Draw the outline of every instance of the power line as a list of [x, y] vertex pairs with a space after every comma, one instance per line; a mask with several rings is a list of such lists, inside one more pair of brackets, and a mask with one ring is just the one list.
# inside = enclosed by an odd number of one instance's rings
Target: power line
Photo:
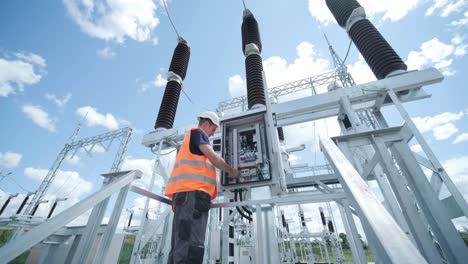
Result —
[[352, 42], [350, 39], [346, 54], [341, 64], [342, 67], [344, 65], [347, 58], [349, 54], [350, 49]]
[[30, 192], [32, 191], [28, 190], [21, 185], [15, 180], [12, 178], [8, 176], [11, 174], [6, 174], [5, 177], [6, 178], [13, 182], [24, 191], [29, 192]]
[[82, 184], [82, 181], [79, 181], [78, 184], [75, 185], [67, 195], [66, 194], [64, 198], [68, 198], [70, 194], [74, 191], [75, 191], [75, 190], [78, 186]]
[[211, 110], [204, 106], [193, 101], [190, 97], [186, 92], [184, 88], [182, 86], [181, 89], [184, 94], [191, 103], [196, 106], [208, 111], [212, 111]]
[[180, 38], [180, 36], [171, 18], [170, 14], [166, 5], [166, 1], [165, 0], [161, 1], [163, 2], [165, 9], [167, 15], [174, 30], [178, 38]]

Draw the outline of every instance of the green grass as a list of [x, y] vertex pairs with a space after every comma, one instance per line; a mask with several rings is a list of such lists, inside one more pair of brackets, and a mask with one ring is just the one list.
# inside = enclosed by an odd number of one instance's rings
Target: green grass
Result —
[[130, 262], [132, 250], [133, 250], [133, 246], [135, 241], [135, 236], [133, 235], [128, 235], [126, 236], [125, 236], [120, 254], [119, 259], [119, 264], [126, 264]]
[[[350, 249], [343, 249], [343, 255], [344, 261], [349, 262], [353, 262], [353, 258], [352, 253]], [[368, 262], [374, 262], [374, 261], [373, 257], [369, 249], [365, 250], [364, 251]], [[332, 250], [330, 245], [328, 245], [328, 252], [330, 259], [330, 261], [334, 262], [335, 258], [332, 253]], [[313, 250], [314, 255], [318, 257], [320, 257], [320, 251], [317, 245], [314, 245]], [[326, 257], [325, 253], [322, 248], [323, 253], [323, 257], [322, 261], [326, 261]], [[296, 253], [299, 258], [301, 258], [301, 253], [298, 249], [297, 252]], [[300, 244], [297, 244], [297, 249], [299, 248]]]
[[[0, 230], [0, 247], [4, 245], [9, 239], [13, 234], [14, 229], [8, 229], [6, 230]], [[26, 263], [26, 261], [30, 253], [30, 250], [28, 250], [24, 252], [23, 253], [13, 260], [8, 263], [10, 264], [22, 264]]]

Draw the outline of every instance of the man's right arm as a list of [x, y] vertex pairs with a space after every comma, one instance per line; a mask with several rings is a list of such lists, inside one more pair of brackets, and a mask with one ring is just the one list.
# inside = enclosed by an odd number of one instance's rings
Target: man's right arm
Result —
[[240, 172], [236, 169], [231, 167], [230, 165], [225, 162], [223, 158], [218, 155], [209, 144], [199, 144], [199, 148], [201, 152], [205, 155], [214, 166], [228, 173], [230, 177], [238, 177], [240, 176]]

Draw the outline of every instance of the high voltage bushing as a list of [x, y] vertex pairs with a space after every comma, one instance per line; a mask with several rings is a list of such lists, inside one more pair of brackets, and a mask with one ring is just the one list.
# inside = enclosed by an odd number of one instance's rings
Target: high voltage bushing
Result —
[[246, 44], [253, 43], [258, 46], [259, 53], [261, 53], [262, 49], [262, 47], [259, 30], [257, 21], [256, 20], [252, 13], [247, 9], [245, 9], [243, 14], [242, 33], [242, 49], [245, 55]]
[[157, 119], [154, 127], [155, 129], [160, 128], [164, 128], [169, 129], [173, 127], [175, 116], [177, 109], [179, 98], [181, 90], [181, 83], [176, 81], [169, 81], [166, 85], [165, 91], [163, 97]]
[[381, 79], [386, 78], [390, 73], [401, 71], [406, 71], [407, 67], [406, 65], [385, 39], [366, 17], [364, 10], [358, 2], [354, 0], [326, 0], [327, 5], [340, 26], [345, 28], [356, 46], [373, 72], [377, 79]]
[[190, 57], [190, 48], [187, 43], [184, 39], [180, 38], [178, 44], [175, 49], [171, 62], [169, 69], [169, 71], [174, 73], [180, 76], [182, 80], [184, 80], [186, 75], [187, 70]]
[[329, 220], [328, 223], [328, 228], [330, 232], [334, 233], [335, 232], [333, 224], [331, 220]]
[[319, 210], [321, 219], [323, 226], [326, 226], [326, 222], [322, 207], [319, 207]]
[[183, 81], [185, 78], [190, 57], [190, 48], [185, 40], [180, 37], [178, 44], [174, 51], [167, 77], [168, 80], [162, 100], [156, 122], [154, 126], [155, 129], [160, 128], [164, 128], [169, 129], [173, 127], [182, 85]]
[[377, 79], [382, 79], [387, 77], [391, 73], [400, 70], [406, 71], [407, 66], [393, 49], [374, 26], [368, 19], [363, 19], [354, 23], [349, 32], [351, 38], [360, 52], [361, 53], [372, 70]]
[[301, 223], [303, 227], [306, 227], [306, 223], [305, 219], [304, 214], [302, 211], [299, 215], [301, 220]]
[[253, 15], [248, 9], [245, 9], [243, 15], [243, 21], [241, 29], [242, 33], [242, 48], [246, 57], [245, 62], [246, 75], [248, 108], [250, 109], [256, 105], [265, 105], [266, 103], [264, 87], [262, 59], [260, 54], [261, 52], [261, 43], [258, 24]]
[[264, 88], [263, 75], [262, 57], [258, 54], [251, 54], [246, 57], [245, 62], [246, 71], [247, 87], [247, 91], [248, 107], [249, 109], [258, 104], [263, 105], [267, 104], [266, 103]]
[[285, 137], [284, 139], [284, 132], [282, 127], [277, 127], [278, 137], [280, 141], [284, 141]]
[[357, 1], [353, 0], [326, 0], [326, 4], [338, 23], [341, 27], [346, 27], [346, 24], [348, 19], [353, 11], [357, 8], [361, 7], [361, 6]]

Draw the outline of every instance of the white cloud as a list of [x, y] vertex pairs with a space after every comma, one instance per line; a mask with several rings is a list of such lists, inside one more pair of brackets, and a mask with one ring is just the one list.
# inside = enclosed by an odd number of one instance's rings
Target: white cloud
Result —
[[105, 47], [105, 48], [98, 50], [97, 53], [98, 56], [104, 59], [110, 59], [116, 56], [116, 53], [109, 47]]
[[452, 122], [459, 120], [464, 116], [464, 112], [462, 111], [456, 113], [446, 112], [433, 116], [420, 117], [416, 117], [412, 118], [413, 121], [421, 133], [431, 132], [436, 140], [444, 140], [449, 138], [458, 132], [458, 128]]
[[166, 78], [162, 77], [162, 74], [158, 74], [156, 78], [153, 82], [154, 86], [157, 87], [163, 87], [165, 86], [167, 82]]
[[80, 163], [81, 159], [79, 156], [76, 155], [72, 157], [70, 156], [65, 159], [65, 163], [66, 162], [71, 165], [76, 165]]
[[434, 4], [430, 7], [428, 9], [426, 12], [426, 16], [428, 16], [433, 15], [439, 8], [440, 10], [440, 16], [443, 17], [448, 17], [451, 13], [456, 12], [460, 12], [467, 3], [466, 0], [434, 0]]
[[246, 95], [246, 85], [244, 81], [240, 75], [236, 74], [236, 75], [230, 77], [228, 81], [229, 92], [232, 98], [243, 96]]
[[[320, 152], [319, 146], [319, 142], [320, 138], [328, 137], [332, 137], [340, 135], [341, 129], [337, 121], [336, 117], [331, 117], [327, 118], [309, 122], [302, 123], [284, 127], [283, 128], [285, 135], [286, 142], [288, 147], [296, 147], [302, 144], [311, 145], [312, 147], [311, 152]], [[323, 156], [322, 154], [319, 155]]]
[[[135, 181], [134, 184], [143, 188], [147, 188], [149, 186], [155, 160], [153, 159], [146, 159], [140, 158], [126, 157], [122, 165], [122, 170], [140, 170], [143, 174], [141, 179]], [[160, 160], [161, 168], [163, 169], [162, 174], [169, 175], [172, 170], [176, 155], [176, 151], [168, 150], [163, 153], [168, 155], [162, 155]], [[155, 183], [153, 191], [159, 192], [164, 183], [162, 176], [163, 175], [157, 174], [155, 178]]]
[[97, 109], [91, 106], [85, 106], [77, 109], [76, 113], [85, 120], [87, 126], [89, 127], [102, 126], [107, 128], [110, 130], [114, 130], [119, 128], [119, 123], [115, 117], [111, 114], [110, 113], [102, 114], [98, 112], [97, 113]]
[[82, 31], [92, 37], [107, 40], [112, 40], [121, 43], [127, 38], [142, 42], [153, 39], [153, 31], [159, 23], [159, 19], [156, 16], [157, 5], [151, 0], [142, 0], [138, 1], [128, 0], [114, 0], [110, 1], [98, 0], [63, 0], [69, 14]]
[[419, 51], [410, 51], [407, 58], [406, 63], [408, 65], [408, 69], [419, 69], [425, 66], [433, 66], [442, 71], [443, 74], [447, 76], [453, 75], [457, 72], [452, 68], [450, 67], [453, 62], [454, 58], [462, 57], [466, 52], [467, 46], [461, 42], [460, 43], [461, 39], [458, 35], [451, 39], [451, 43], [445, 43], [441, 42], [438, 38], [434, 38], [428, 41], [421, 44]]
[[414, 145], [410, 147], [412, 151], [418, 153], [422, 153], [422, 150], [423, 152], [421, 145], [419, 144], [415, 144], [417, 145]]
[[[122, 165], [122, 170], [134, 170], [138, 169], [138, 170], [142, 171], [143, 174], [141, 179], [135, 181], [134, 184], [144, 188], [148, 188], [151, 178], [152, 172], [153, 170], [154, 160], [146, 159], [134, 159], [131, 157], [126, 157]], [[163, 183], [163, 179], [161, 177], [157, 176], [155, 182], [155, 187], [161, 187]]]
[[40, 106], [28, 104], [26, 104], [22, 106], [22, 110], [26, 115], [29, 118], [35, 123], [39, 126], [48, 130], [51, 132], [55, 132], [56, 130], [56, 120], [51, 119], [46, 111], [42, 110]]
[[[263, 61], [263, 67], [265, 74], [268, 87], [271, 88], [294, 81], [320, 74], [328, 70], [330, 66], [328, 60], [321, 57], [316, 54], [314, 46], [310, 43], [303, 41], [296, 47], [297, 57], [292, 63], [288, 63], [285, 59], [277, 56], [273, 56]], [[234, 75], [228, 79], [230, 96], [234, 97], [240, 96], [246, 94], [246, 81], [239, 75]], [[305, 95], [310, 95], [312, 94], [310, 90], [304, 91], [284, 96], [280, 99], [284, 101], [296, 99]]]
[[19, 91], [21, 92], [24, 91], [24, 85], [32, 85], [38, 83], [42, 78], [41, 74], [37, 73], [36, 70], [42, 70], [42, 68], [46, 66], [45, 60], [41, 56], [31, 53], [26, 54], [24, 53], [15, 53], [16, 59], [10, 60], [0, 58], [0, 96], [6, 97]]
[[328, 60], [317, 55], [315, 51], [315, 47], [310, 43], [303, 41], [296, 47], [297, 57], [293, 63], [289, 63], [285, 60], [279, 57], [272, 56], [263, 62], [263, 65], [267, 81], [268, 87], [272, 88], [279, 85], [320, 74], [330, 69], [330, 65]]
[[457, 57], [461, 57], [465, 55], [467, 51], [467, 45], [463, 43], [464, 39], [463, 37], [456, 35], [458, 36], [453, 37], [451, 41], [451, 42], [455, 47], [454, 53], [453, 54]]
[[153, 45], [155, 46], [159, 44], [159, 38], [157, 37], [153, 37], [152, 40], [151, 39]]
[[[383, 21], [389, 20], [390, 21], [397, 21], [405, 17], [409, 12], [417, 7], [419, 3], [423, 2], [423, 0], [396, 0], [392, 1], [380, 0], [359, 0], [359, 2], [366, 12], [367, 16], [371, 19], [378, 16]], [[326, 24], [330, 22], [336, 23], [336, 21], [326, 5], [325, 1], [319, 0], [309, 0], [309, 11], [313, 17], [314, 17], [320, 22]]]
[[453, 142], [453, 144], [457, 144], [459, 143], [468, 141], [468, 133], [463, 133], [458, 136], [457, 137]]
[[[46, 199], [61, 198], [78, 199], [83, 195], [89, 193], [93, 187], [92, 183], [80, 177], [79, 173], [75, 171], [68, 171], [58, 170], [57, 174], [51, 183], [49, 187], [45, 197]], [[29, 167], [24, 169], [24, 174], [33, 180], [38, 182], [42, 182], [49, 170], [38, 168], [33, 168]]]
[[38, 55], [33, 53], [15, 53], [15, 55], [17, 58], [22, 60], [26, 62], [30, 62], [31, 63], [39, 66], [46, 67], [46, 63], [45, 59]]
[[289, 158], [288, 161], [293, 164], [294, 164], [301, 160], [302, 159], [301, 156], [294, 154], [290, 153], [292, 154], [289, 154]]
[[62, 108], [68, 103], [72, 96], [70, 93], [69, 93], [61, 98], [63, 99], [56, 98], [58, 97], [54, 94], [52, 94], [46, 93], [45, 95], [46, 99], [47, 99], [55, 104], [60, 108]]
[[165, 79], [161, 73], [159, 73], [153, 81], [146, 83], [143, 84], [140, 91], [144, 92], [153, 87], [157, 87], [158, 88], [163, 87], [165, 86], [167, 82], [166, 77]]
[[372, 71], [361, 55], [360, 54], [358, 61], [350, 65], [348, 65], [348, 69], [349, 73], [353, 76], [353, 78], [357, 84], [361, 84], [370, 82], [376, 80], [376, 78]]
[[465, 198], [465, 200], [468, 200], [468, 156], [462, 156], [456, 158], [450, 159], [444, 162], [443, 161], [443, 165], [446, 170], [448, 174], [462, 194]]
[[[90, 148], [87, 149], [90, 150], [91, 153], [102, 153], [106, 152], [105, 148], [103, 146], [96, 144], [92, 149]], [[82, 150], [83, 152], [86, 150]]]
[[460, 20], [455, 20], [451, 22], [451, 25], [456, 26], [464, 26], [468, 25], [468, 12], [467, 10], [464, 14], [464, 17], [459, 19]]
[[[53, 214], [54, 216], [80, 201], [81, 198], [92, 191], [93, 187], [92, 183], [80, 177], [79, 173], [74, 171], [68, 171], [58, 170], [54, 179], [51, 183], [43, 199], [44, 200], [49, 200], [48, 207], [47, 204], [39, 206], [38, 212], [34, 215], [39, 216], [46, 216], [49, 212], [56, 198], [68, 198], [64, 201], [59, 201]], [[42, 182], [49, 171], [45, 169], [28, 167], [24, 171], [25, 175], [38, 183]], [[88, 212], [80, 216], [68, 225], [80, 225], [85, 224], [90, 212], [89, 210]]]
[[13, 152], [6, 152], [4, 153], [0, 152], [0, 169], [3, 168], [7, 168], [11, 169], [17, 167], [19, 164], [22, 158], [22, 154]]
[[461, 119], [464, 115], [465, 114], [461, 111], [458, 113], [445, 112], [434, 116], [418, 117], [411, 118], [416, 125], [422, 134], [430, 131], [434, 129], [435, 127], [439, 126]]
[[444, 140], [449, 138], [453, 135], [458, 132], [458, 128], [452, 123], [448, 123], [441, 125], [434, 128], [433, 131], [433, 135], [436, 140]]

